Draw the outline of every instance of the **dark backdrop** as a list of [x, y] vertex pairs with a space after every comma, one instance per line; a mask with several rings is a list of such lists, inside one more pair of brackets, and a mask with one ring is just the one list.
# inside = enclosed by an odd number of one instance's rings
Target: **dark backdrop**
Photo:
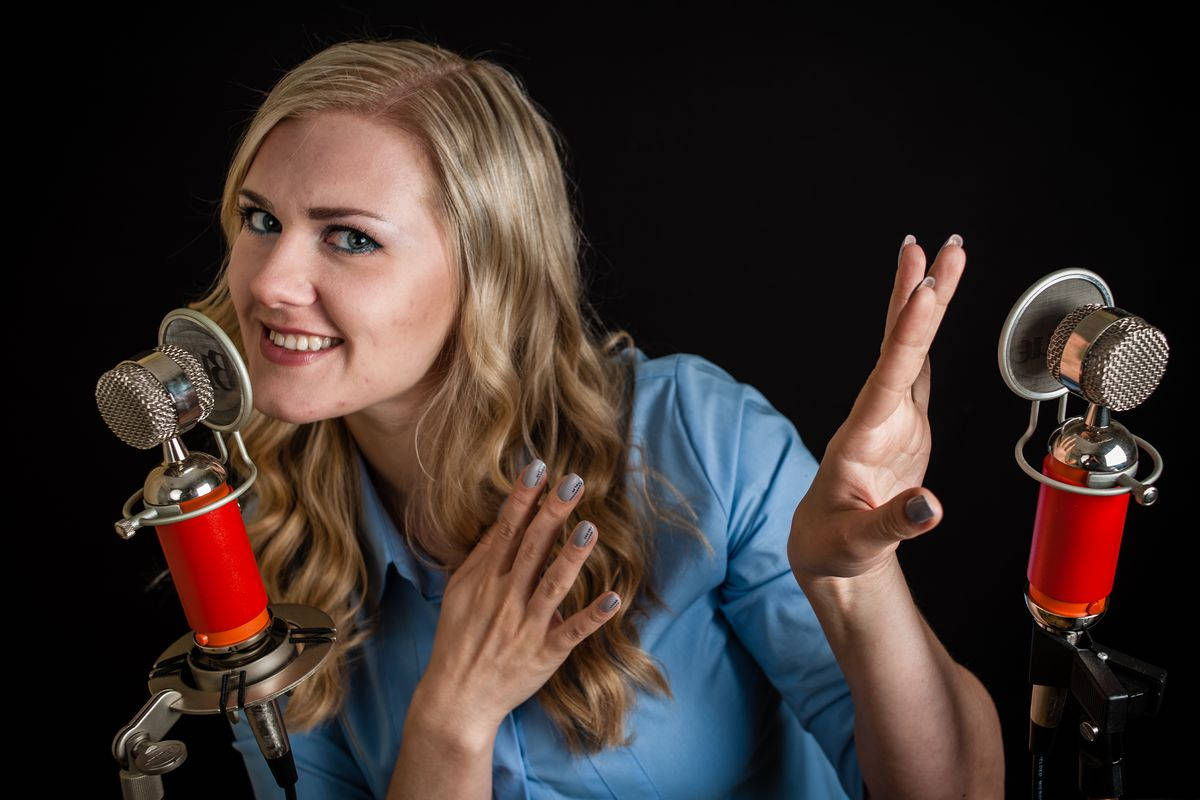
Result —
[[[415, 37], [500, 62], [516, 72], [565, 136], [589, 246], [584, 263], [590, 298], [608, 325], [627, 327], [650, 357], [680, 351], [701, 354], [763, 391], [820, 457], [876, 360], [902, 236], [913, 232], [930, 257], [953, 231], [964, 236], [968, 265], [933, 346], [931, 417], [934, 447], [925, 483], [946, 507], [942, 525], [898, 551], [915, 600], [952, 656], [979, 676], [996, 699], [1004, 727], [1009, 796], [1026, 796], [1027, 648], [1031, 622], [1021, 599], [1038, 485], [1016, 468], [1011, 449], [1027, 423], [1028, 406], [1001, 383], [995, 355], [999, 330], [1012, 303], [1034, 280], [1061, 267], [1088, 267], [1106, 278], [1119, 305], [1164, 328], [1172, 347], [1170, 368], [1155, 397], [1120, 420], [1159, 448], [1168, 463], [1156, 508], [1131, 507], [1110, 611], [1095, 633], [1100, 642], [1170, 670], [1163, 714], [1131, 723], [1126, 741], [1128, 797], [1189, 796], [1195, 785], [1180, 762], [1192, 751], [1184, 721], [1198, 709], [1184, 646], [1192, 532], [1178, 526], [1188, 458], [1180, 381], [1194, 363], [1181, 286], [1194, 266], [1182, 197], [1193, 180], [1189, 90], [1177, 21], [1143, 6], [1116, 20], [1082, 5], [1051, 13], [979, 8], [971, 20], [950, 9], [895, 17], [826, 17], [740, 8], [742, 19], [621, 13], [480, 16], [469, 10], [366, 10], [343, 5], [297, 20], [295, 8], [214, 11], [165, 26], [154, 16], [72, 16], [67, 44], [53, 59], [74, 82], [46, 87], [62, 177], [46, 210], [89, 209], [51, 223], [73, 258], [71, 277], [44, 276], [65, 307], [61, 335], [77, 354], [65, 403], [72, 439], [100, 465], [84, 493], [85, 530], [72, 541], [64, 603], [83, 604], [100, 635], [90, 634], [88, 666], [62, 654], [69, 687], [103, 685], [72, 720], [74, 776], [96, 797], [119, 797], [110, 740], [147, 699], [146, 669], [187, 627], [175, 596], [144, 589], [166, 562], [151, 531], [121, 542], [110, 526], [151, 465], [154, 453], [129, 450], [109, 433], [93, 406], [94, 382], [105, 369], [153, 345], [159, 320], [209, 284], [222, 253], [215, 213], [233, 143], [260, 98], [287, 69], [328, 44], [357, 35]], [[165, 780], [170, 797], [250, 796], [245, 771], [222, 718], [184, 718], [172, 732], [190, 746], [189, 761]], [[1045, 443], [1055, 407], [1047, 403], [1034, 442]], [[1055, 769], [1069, 782], [1073, 749], [1059, 751]]]

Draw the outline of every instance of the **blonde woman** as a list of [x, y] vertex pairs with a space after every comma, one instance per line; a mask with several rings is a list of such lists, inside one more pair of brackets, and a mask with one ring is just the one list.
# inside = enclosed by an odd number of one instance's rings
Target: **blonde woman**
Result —
[[[925, 277], [926, 255], [910, 238], [902, 245], [878, 363], [819, 465], [790, 423], [757, 391], [696, 354], [649, 359], [623, 330], [604, 336], [580, 290], [580, 233], [570, 202], [557, 134], [514, 76], [497, 65], [416, 41], [364, 40], [334, 44], [286, 74], [267, 96], [238, 143], [224, 189], [220, 219], [230, 247], [213, 290], [191, 306], [215, 318], [241, 347], [252, 378], [256, 413], [244, 436], [260, 471], [246, 510], [250, 535], [271, 598], [325, 608], [340, 629], [335, 658], [285, 702], [301, 798], [773, 797], [1001, 797], [1004, 773], [998, 717], [985, 687], [947, 654], [915, 608], [895, 557], [896, 545], [939, 524], [941, 505], [921, 484], [930, 451], [928, 348], [966, 262], [961, 240], [952, 235]], [[257, 797], [280, 796], [244, 720], [232, 727]]]

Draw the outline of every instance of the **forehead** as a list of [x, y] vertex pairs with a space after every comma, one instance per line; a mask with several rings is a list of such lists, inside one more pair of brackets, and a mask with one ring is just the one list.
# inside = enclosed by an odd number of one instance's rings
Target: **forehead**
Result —
[[384, 216], [400, 221], [405, 207], [417, 204], [427, 198], [430, 181], [425, 156], [417, 139], [407, 132], [385, 122], [377, 122], [348, 112], [330, 111], [280, 121], [265, 137], [253, 160], [245, 181], [247, 186], [263, 193], [274, 202], [305, 208], [315, 205], [351, 205], [371, 209]]

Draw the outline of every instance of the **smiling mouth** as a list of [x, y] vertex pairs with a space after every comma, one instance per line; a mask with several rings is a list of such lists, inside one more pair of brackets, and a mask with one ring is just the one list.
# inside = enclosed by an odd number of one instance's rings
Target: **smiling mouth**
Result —
[[[336, 337], [300, 336], [292, 334], [282, 334], [273, 332], [264, 324], [260, 323], [263, 337], [273, 346], [288, 352], [315, 352], [332, 349], [344, 343], [343, 339]], [[293, 347], [287, 346], [289, 339]]]

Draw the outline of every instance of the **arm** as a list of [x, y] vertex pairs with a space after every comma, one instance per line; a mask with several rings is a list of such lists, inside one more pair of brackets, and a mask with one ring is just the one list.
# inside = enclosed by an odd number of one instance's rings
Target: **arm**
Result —
[[932, 798], [944, 797], [1001, 798], [1004, 786], [1004, 759], [999, 718], [991, 696], [977, 678], [951, 658], [915, 607], [902, 571], [894, 556], [878, 575], [849, 578], [818, 578], [801, 581], [855, 698], [855, 740], [862, 772], [874, 798], [897, 797]]
[[401, 748], [388, 789], [387, 800], [419, 800], [490, 798], [492, 789], [492, 756], [496, 733], [494, 729], [489, 737], [471, 737], [458, 733], [445, 718], [424, 710], [428, 707], [415, 695], [404, 724]]

